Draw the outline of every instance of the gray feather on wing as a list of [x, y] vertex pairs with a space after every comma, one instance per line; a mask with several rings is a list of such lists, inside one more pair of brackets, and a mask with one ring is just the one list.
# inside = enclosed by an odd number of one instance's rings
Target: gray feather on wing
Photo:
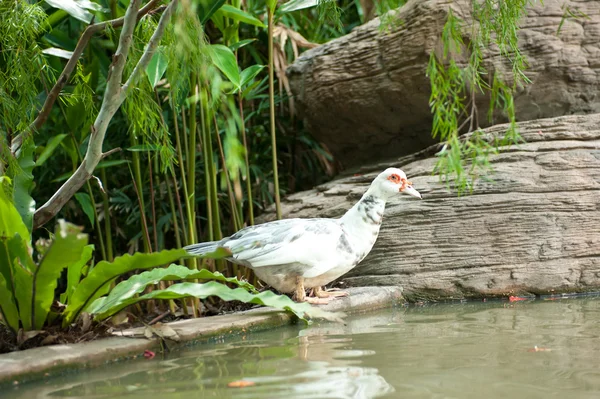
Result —
[[[223, 245], [232, 251], [232, 260], [255, 266], [263, 266], [297, 262], [304, 254], [298, 252], [296, 244], [316, 242], [323, 237], [340, 236], [341, 228], [335, 220], [327, 219], [287, 219], [254, 226], [250, 226], [241, 230], [227, 239], [223, 240]], [[310, 246], [304, 245], [305, 251], [310, 250]]]

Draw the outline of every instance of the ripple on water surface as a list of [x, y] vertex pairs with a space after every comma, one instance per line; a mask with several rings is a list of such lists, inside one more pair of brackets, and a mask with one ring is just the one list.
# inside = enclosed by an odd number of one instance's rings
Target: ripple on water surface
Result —
[[[594, 298], [514, 303], [499, 302], [447, 304], [392, 309], [349, 318], [345, 325], [322, 323], [286, 327], [227, 339], [224, 343], [200, 345], [176, 352], [162, 359], [126, 362], [2, 390], [2, 399], [59, 398], [226, 398], [487, 398], [600, 398], [600, 299]], [[228, 383], [245, 380], [247, 388], [231, 388]]]

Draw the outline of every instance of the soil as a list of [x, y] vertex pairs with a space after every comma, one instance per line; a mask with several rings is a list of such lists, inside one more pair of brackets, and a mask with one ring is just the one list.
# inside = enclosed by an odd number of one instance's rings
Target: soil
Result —
[[[59, 325], [49, 327], [42, 331], [27, 333], [21, 332], [21, 336], [15, 336], [8, 327], [0, 322], [0, 354], [37, 347], [56, 344], [69, 344], [90, 341], [111, 335], [113, 331], [153, 324], [159, 321], [165, 323], [190, 318], [179, 311], [173, 315], [166, 311], [144, 315], [141, 319], [138, 315], [127, 312], [117, 326], [113, 326], [110, 321], [98, 324], [90, 324], [88, 319], [88, 326], [84, 328], [85, 322], [71, 327], [67, 330], [63, 330]], [[210, 316], [219, 315], [247, 310], [259, 306], [235, 301], [209, 300], [202, 301], [203, 316]]]
[[80, 326], [74, 327], [64, 330], [58, 326], [52, 326], [41, 331], [31, 332], [26, 335], [23, 331], [15, 337], [7, 326], [0, 324], [0, 354], [20, 350], [55, 344], [66, 344], [84, 342], [111, 335], [106, 325], [100, 324], [96, 325], [87, 331], [83, 331]]

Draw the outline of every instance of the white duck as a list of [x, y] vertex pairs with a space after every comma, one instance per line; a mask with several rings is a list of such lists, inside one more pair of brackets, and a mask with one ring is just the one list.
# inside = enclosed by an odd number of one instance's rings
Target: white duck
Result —
[[[212, 252], [221, 247], [229, 250], [232, 254], [227, 260], [251, 268], [260, 279], [281, 292], [294, 294], [294, 300], [319, 304], [328, 303], [331, 298], [339, 296], [347, 296], [346, 292], [337, 291], [331, 292], [324, 291], [322, 287], [349, 271], [365, 258], [372, 248], [378, 236], [386, 203], [390, 199], [402, 192], [421, 199], [420, 193], [415, 190], [403, 171], [396, 168], [388, 168], [377, 176], [361, 199], [339, 219], [316, 218], [310, 219], [285, 219], [247, 227], [230, 236], [218, 241], [195, 244], [184, 248], [192, 255], [201, 255]], [[307, 297], [305, 292], [306, 288], [312, 288], [311, 297]]]

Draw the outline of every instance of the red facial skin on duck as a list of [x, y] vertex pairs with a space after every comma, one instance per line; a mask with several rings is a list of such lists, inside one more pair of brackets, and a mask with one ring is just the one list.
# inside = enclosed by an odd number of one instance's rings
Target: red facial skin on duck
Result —
[[406, 179], [401, 177], [397, 174], [393, 174], [388, 177], [388, 179], [392, 182], [400, 185], [399, 191], [402, 192], [406, 189], [407, 186], [412, 186], [412, 183]]

